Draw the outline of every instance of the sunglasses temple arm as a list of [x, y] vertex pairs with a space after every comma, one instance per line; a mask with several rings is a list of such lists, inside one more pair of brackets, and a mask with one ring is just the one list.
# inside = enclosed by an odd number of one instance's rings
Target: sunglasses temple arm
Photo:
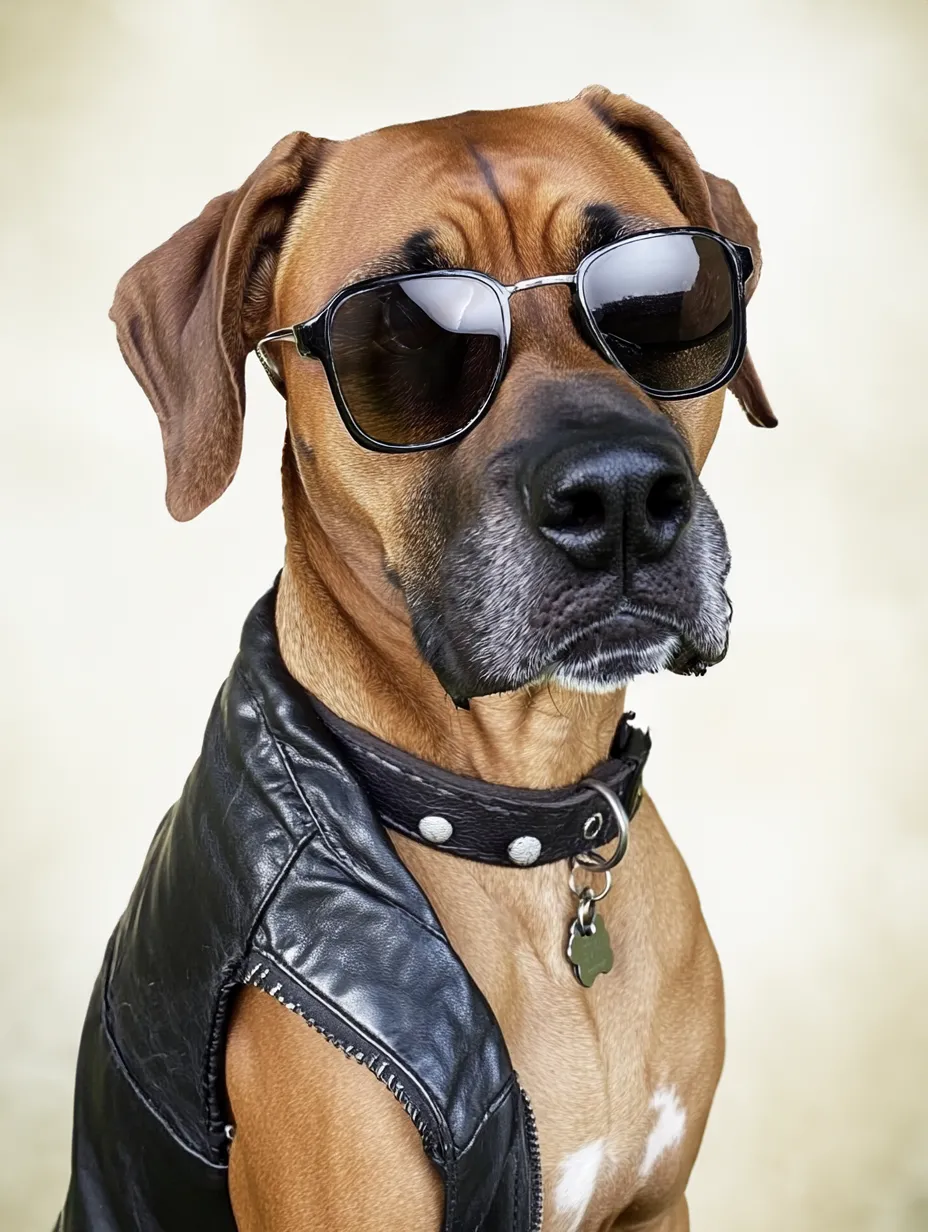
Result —
[[274, 330], [258, 341], [254, 348], [259, 361], [278, 392], [285, 395], [285, 388], [279, 367], [266, 350], [267, 344], [275, 342], [287, 341], [295, 344], [297, 340], [295, 330], [291, 327]]
[[755, 271], [755, 263], [753, 253], [750, 247], [743, 245], [734, 245], [736, 251], [739, 259], [739, 270], [742, 286], [745, 286]]

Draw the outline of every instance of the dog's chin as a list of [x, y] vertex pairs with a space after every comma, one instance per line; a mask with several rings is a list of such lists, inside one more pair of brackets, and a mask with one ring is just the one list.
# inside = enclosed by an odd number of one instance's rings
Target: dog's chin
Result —
[[650, 613], [626, 611], [619, 617], [578, 629], [555, 645], [523, 647], [524, 653], [513, 657], [520, 667], [503, 673], [446, 644], [439, 660], [431, 663], [447, 693], [459, 703], [477, 697], [514, 691], [544, 683], [556, 684], [568, 690], [590, 694], [609, 694], [623, 689], [636, 677], [668, 670], [677, 674], [700, 674], [723, 657], [727, 648], [727, 637], [710, 642], [695, 636], [686, 625], [676, 626], [665, 618], [655, 620]]
[[657, 673], [671, 666], [683, 649], [683, 640], [680, 635], [667, 631], [655, 631], [651, 636], [640, 636], [625, 644], [591, 646], [587, 644], [573, 647], [529, 684], [550, 682], [575, 692], [606, 694], [622, 690], [637, 676]]

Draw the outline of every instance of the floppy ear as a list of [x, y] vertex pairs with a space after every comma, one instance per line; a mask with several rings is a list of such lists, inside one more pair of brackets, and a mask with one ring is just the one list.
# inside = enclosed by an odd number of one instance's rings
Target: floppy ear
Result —
[[[746, 293], [748, 300], [756, 288], [761, 270], [762, 260], [756, 224], [747, 209], [736, 186], [729, 180], [704, 172], [709, 190], [718, 231], [737, 243], [750, 247], [754, 258], [754, 270], [746, 286]], [[771, 408], [749, 351], [737, 374], [729, 386], [752, 422], [759, 426], [774, 427], [778, 421]]]
[[[761, 267], [761, 254], [756, 226], [734, 185], [729, 181], [702, 171], [692, 151], [678, 131], [658, 113], [624, 95], [616, 95], [601, 86], [589, 86], [577, 98], [586, 103], [615, 136], [635, 150], [639, 156], [658, 176], [682, 212], [693, 225], [712, 228], [735, 242], [750, 246], [754, 259], [754, 272], [745, 288], [749, 298], [756, 287]], [[774, 427], [777, 423], [749, 353], [729, 386], [752, 422], [759, 426]]]
[[167, 474], [166, 502], [171, 515], [182, 521], [193, 518], [222, 494], [234, 475], [240, 458], [244, 409], [244, 369], [246, 355], [266, 329], [272, 308], [273, 281], [280, 247], [292, 209], [318, 164], [322, 142], [300, 131], [281, 139], [239, 190], [212, 199], [199, 216], [131, 268], [120, 280], [110, 312], [123, 356], [154, 407], [161, 427]]

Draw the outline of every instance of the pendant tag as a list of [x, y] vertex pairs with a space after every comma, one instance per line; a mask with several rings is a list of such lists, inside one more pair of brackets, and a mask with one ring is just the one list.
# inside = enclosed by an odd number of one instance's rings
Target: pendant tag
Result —
[[[623, 858], [627, 850], [629, 833], [629, 817], [622, 802], [612, 789], [594, 779], [584, 779], [582, 784], [595, 790], [606, 799], [612, 810], [618, 833], [618, 844], [608, 860], [595, 851], [578, 854], [570, 859], [569, 888], [578, 901], [576, 916], [570, 926], [566, 953], [580, 984], [589, 989], [600, 974], [608, 973], [613, 968], [614, 956], [605, 922], [596, 905], [609, 894], [612, 884], [612, 870]], [[584, 838], [596, 841], [603, 828], [603, 813], [593, 813], [583, 826]], [[596, 893], [590, 884], [581, 886], [576, 883], [576, 872], [579, 867], [594, 875], [601, 874], [604, 878], [604, 886]]]
[[583, 917], [590, 914], [589, 907], [584, 911], [586, 903], [582, 902], [577, 916], [571, 925], [566, 955], [573, 966], [576, 977], [584, 987], [591, 987], [598, 975], [607, 973], [612, 969], [614, 958], [605, 922], [593, 903], [588, 904], [592, 907], [591, 918], [585, 921]]

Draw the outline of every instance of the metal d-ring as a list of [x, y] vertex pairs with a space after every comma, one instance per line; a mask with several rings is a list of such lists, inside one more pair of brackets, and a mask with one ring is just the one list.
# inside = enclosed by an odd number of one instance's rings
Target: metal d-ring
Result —
[[629, 820], [628, 815], [620, 798], [611, 788], [593, 778], [582, 779], [582, 785], [592, 788], [605, 798], [612, 810], [618, 827], [618, 843], [611, 857], [607, 860], [594, 851], [579, 854], [572, 858], [580, 866], [594, 871], [607, 872], [621, 861], [627, 851], [629, 836]]

